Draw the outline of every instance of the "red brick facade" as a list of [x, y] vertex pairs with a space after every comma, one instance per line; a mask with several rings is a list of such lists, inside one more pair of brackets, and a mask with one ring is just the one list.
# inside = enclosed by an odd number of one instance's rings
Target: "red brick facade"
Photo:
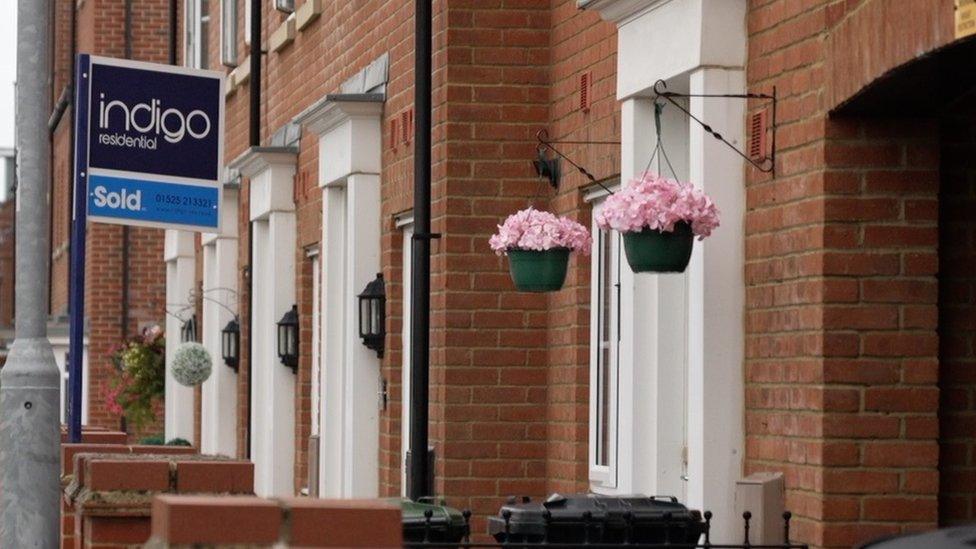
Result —
[[[966, 412], [969, 389], [966, 368], [972, 322], [971, 297], [966, 293], [973, 266], [954, 260], [971, 252], [969, 239], [946, 238], [953, 226], [965, 233], [967, 224], [951, 206], [939, 202], [949, 197], [966, 197], [965, 165], [945, 158], [951, 144], [965, 149], [967, 137], [940, 132], [939, 120], [902, 118], [870, 118], [828, 113], [890, 70], [952, 40], [952, 0], [891, 2], [866, 0], [854, 2], [750, 2], [748, 75], [751, 92], [777, 86], [780, 96], [777, 178], [749, 171], [747, 230], [747, 469], [786, 471], [789, 505], [799, 516], [796, 529], [802, 538], [817, 545], [842, 547], [879, 535], [955, 522], [972, 517], [969, 486], [955, 480], [968, 474]], [[960, 126], [972, 131], [972, 117]], [[940, 450], [940, 381], [942, 394]]]
[[[859, 116], [837, 109], [889, 72], [952, 41], [952, 0], [748, 0], [746, 85], [751, 92], [779, 91], [776, 176], [747, 168], [745, 220], [722, 220], [745, 230], [745, 471], [783, 471], [797, 539], [822, 547], [847, 547], [870, 537], [969, 521], [976, 515], [976, 464], [973, 460], [974, 310], [973, 148], [976, 123], [970, 110], [951, 119]], [[492, 255], [486, 242], [504, 216], [531, 203], [589, 224], [588, 181], [564, 163], [561, 187], [553, 194], [533, 172], [537, 131], [545, 128], [555, 140], [620, 141], [616, 26], [571, 0], [439, 0], [434, 2], [433, 231], [444, 236], [432, 244], [430, 441], [437, 447], [436, 491], [454, 505], [473, 509], [475, 533], [506, 496], [587, 491], [590, 342], [590, 262], [574, 257], [564, 290], [544, 296], [514, 293], [505, 260]], [[393, 217], [412, 208], [413, 3], [397, 0], [363, 2], [322, 2], [322, 13], [286, 45], [263, 56], [261, 143], [267, 145], [273, 133], [379, 56], [390, 55], [382, 118], [381, 266], [387, 285], [387, 349], [381, 369], [391, 400], [380, 416], [379, 495], [400, 495], [403, 308], [402, 237]], [[297, 236], [295, 278], [302, 352], [295, 381], [296, 411], [295, 432], [295, 493], [306, 487], [312, 408], [312, 266], [306, 251], [319, 245], [323, 226], [317, 137], [306, 129], [299, 144], [295, 181]], [[104, 379], [110, 366], [103, 358], [121, 335], [122, 228], [93, 225], [89, 233], [88, 295], [93, 380]], [[163, 322], [165, 285], [160, 231], [130, 229], [129, 334], [146, 322]], [[239, 230], [241, 357], [238, 379], [238, 457], [248, 456], [249, 320], [251, 298], [261, 287], [250, 288], [249, 181], [240, 187]], [[55, 132], [52, 313], [65, 311], [68, 218], [67, 122]], [[79, 9], [78, 50], [122, 57], [121, 2], [86, 0]], [[133, 58], [165, 61], [166, 1], [136, 0]], [[249, 92], [245, 83], [227, 96], [225, 161], [247, 151]], [[601, 179], [620, 175], [620, 147], [610, 144], [561, 146], [561, 150]], [[220, 70], [220, 2], [210, 1], [209, 65]], [[92, 424], [117, 426], [92, 386]], [[265, 3], [265, 41], [286, 19]], [[66, 51], [59, 41], [55, 94], [66, 83]], [[246, 64], [243, 15], [238, 23], [240, 64]], [[581, 106], [580, 76], [589, 82], [587, 108]]]

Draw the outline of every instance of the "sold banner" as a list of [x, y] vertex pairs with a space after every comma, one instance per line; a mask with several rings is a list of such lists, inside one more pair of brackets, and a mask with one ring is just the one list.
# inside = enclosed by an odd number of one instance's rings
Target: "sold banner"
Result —
[[78, 65], [78, 94], [76, 154], [77, 182], [87, 186], [87, 213], [90, 220], [99, 222], [213, 232], [218, 229], [221, 197], [220, 176], [223, 168], [224, 74], [217, 72], [84, 55], [80, 55]]

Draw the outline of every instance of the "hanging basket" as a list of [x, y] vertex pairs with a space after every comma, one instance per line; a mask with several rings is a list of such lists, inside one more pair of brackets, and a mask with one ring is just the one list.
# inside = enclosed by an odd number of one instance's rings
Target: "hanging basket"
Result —
[[511, 276], [517, 290], [525, 292], [551, 292], [561, 290], [566, 277], [570, 252], [569, 248], [557, 248], [543, 251], [511, 249], [507, 251]]
[[623, 240], [627, 261], [635, 273], [645, 272], [672, 273], [682, 272], [687, 268], [693, 248], [694, 236], [690, 225], [685, 222], [675, 224], [673, 232], [663, 232], [646, 228], [640, 232], [628, 232], [623, 234]]

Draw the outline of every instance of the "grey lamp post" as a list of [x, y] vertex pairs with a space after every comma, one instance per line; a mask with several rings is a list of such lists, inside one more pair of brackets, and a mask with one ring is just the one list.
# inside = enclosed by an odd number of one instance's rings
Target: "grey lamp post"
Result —
[[60, 375], [46, 334], [48, 277], [49, 162], [50, 154], [47, 127], [50, 108], [50, 45], [51, 41], [50, 0], [18, 0], [16, 144], [20, 186], [18, 190], [16, 220], [16, 336], [6, 364], [0, 373], [0, 532], [0, 547], [57, 548], [60, 529], [59, 426], [59, 403]]

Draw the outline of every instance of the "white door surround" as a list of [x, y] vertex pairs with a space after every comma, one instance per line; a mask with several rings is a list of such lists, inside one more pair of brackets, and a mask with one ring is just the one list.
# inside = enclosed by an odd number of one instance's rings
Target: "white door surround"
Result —
[[361, 343], [358, 332], [359, 305], [356, 297], [380, 270], [381, 202], [380, 186], [382, 94], [327, 95], [295, 119], [319, 137], [319, 184], [323, 189], [323, 233], [321, 242], [322, 266], [322, 379], [319, 496], [324, 497], [377, 497], [378, 490], [380, 390], [381, 360]]
[[250, 267], [253, 287], [251, 298], [251, 410], [251, 458], [255, 465], [255, 493], [261, 497], [295, 495], [294, 477], [296, 377], [292, 369], [282, 364], [277, 353], [277, 321], [296, 304], [296, 252], [297, 240], [295, 206], [293, 198], [294, 176], [296, 172], [297, 149], [293, 147], [252, 147], [228, 166], [250, 179], [249, 205], [253, 247]]
[[166, 309], [165, 336], [168, 343], [166, 347], [165, 407], [165, 437], [167, 441], [178, 437], [192, 442], [194, 438], [194, 393], [193, 388], [183, 386], [174, 379], [171, 373], [172, 360], [180, 340], [182, 324], [195, 314], [195, 307], [191, 296], [195, 282], [195, 262], [194, 233], [188, 231], [165, 230], [164, 259], [166, 263]]
[[[741, 477], [744, 447], [743, 371], [744, 339], [744, 168], [742, 160], [708, 135], [698, 125], [666, 106], [663, 128], [666, 149], [679, 175], [704, 188], [721, 208], [722, 226], [707, 240], [697, 243], [688, 271], [681, 275], [635, 275], [634, 303], [647, 303], [624, 315], [621, 330], [639, 328], [643, 336], [634, 342], [630, 379], [622, 356], [620, 387], [632, 389], [621, 393], [621, 466], [619, 491], [658, 494], [683, 494], [689, 506], [714, 510], [713, 539], [733, 539], [739, 527], [734, 517], [734, 484]], [[644, 169], [654, 145], [653, 84], [661, 78], [671, 90], [699, 94], [745, 93], [746, 0], [578, 0], [578, 6], [595, 11], [618, 26], [617, 97], [621, 102], [621, 179], [623, 183]], [[744, 101], [689, 98], [689, 110], [735, 143], [744, 141]], [[627, 463], [623, 452], [631, 453]], [[634, 416], [625, 424], [627, 413]]]
[[232, 457], [236, 456], [237, 436], [237, 376], [234, 370], [227, 366], [222, 357], [222, 330], [231, 320], [235, 319], [239, 309], [238, 274], [238, 211], [239, 187], [235, 185], [224, 185], [221, 207], [221, 229], [219, 233], [204, 233], [201, 238], [203, 251], [202, 342], [207, 348], [213, 360], [213, 370], [209, 379], [202, 385], [201, 421], [201, 452], [205, 454], [216, 454]]

